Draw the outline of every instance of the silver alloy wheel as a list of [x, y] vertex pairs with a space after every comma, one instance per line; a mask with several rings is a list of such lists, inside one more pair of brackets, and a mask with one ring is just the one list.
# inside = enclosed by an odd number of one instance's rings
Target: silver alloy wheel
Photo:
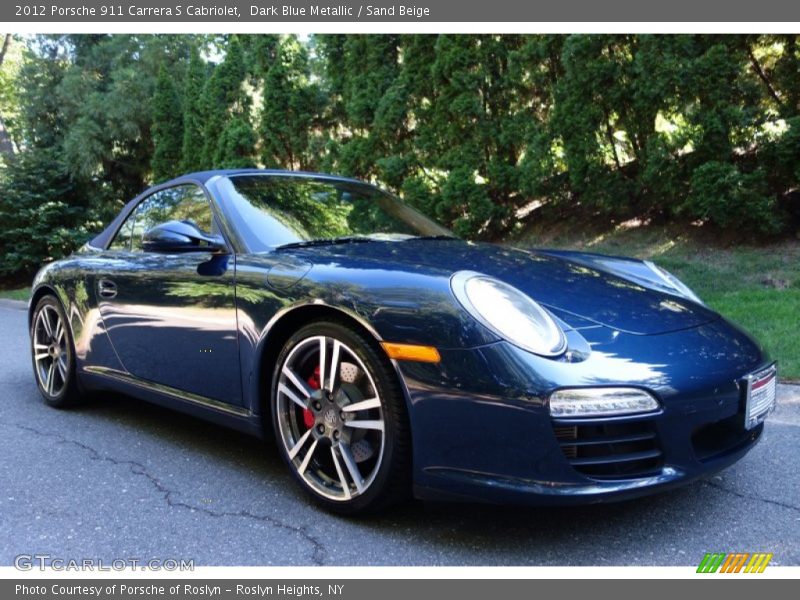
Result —
[[34, 325], [33, 348], [36, 373], [41, 388], [52, 398], [59, 396], [67, 384], [70, 367], [70, 356], [65, 325], [58, 311], [52, 305], [44, 305], [38, 313]]
[[301, 341], [291, 350], [281, 366], [276, 395], [276, 413], [281, 440], [291, 463], [299, 476], [317, 493], [331, 500], [348, 501], [365, 492], [373, 482], [380, 468], [385, 446], [385, 426], [381, 401], [372, 375], [353, 350], [337, 339], [327, 336], [312, 336]]

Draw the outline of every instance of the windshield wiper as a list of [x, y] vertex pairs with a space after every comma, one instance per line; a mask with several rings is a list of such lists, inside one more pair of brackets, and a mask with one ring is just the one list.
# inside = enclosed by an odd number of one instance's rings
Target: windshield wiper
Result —
[[358, 243], [364, 243], [374, 241], [369, 238], [362, 236], [340, 236], [342, 237], [305, 240], [283, 244], [276, 247], [275, 250], [285, 249], [332, 245]]

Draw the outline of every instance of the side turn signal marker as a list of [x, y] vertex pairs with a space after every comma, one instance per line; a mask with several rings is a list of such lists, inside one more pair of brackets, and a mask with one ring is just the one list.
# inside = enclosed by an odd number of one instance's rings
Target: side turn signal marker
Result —
[[381, 345], [389, 357], [393, 359], [411, 361], [437, 363], [441, 360], [439, 352], [435, 347], [395, 343], [385, 342], [381, 342]]

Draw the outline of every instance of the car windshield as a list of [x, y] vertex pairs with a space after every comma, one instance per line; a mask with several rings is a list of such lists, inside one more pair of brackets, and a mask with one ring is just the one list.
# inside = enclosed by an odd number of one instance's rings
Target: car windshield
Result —
[[394, 196], [366, 184], [325, 178], [273, 175], [233, 175], [220, 182], [228, 212], [240, 236], [251, 251], [261, 252], [283, 247], [376, 241], [403, 241], [408, 239], [454, 237], [450, 231], [432, 221]]

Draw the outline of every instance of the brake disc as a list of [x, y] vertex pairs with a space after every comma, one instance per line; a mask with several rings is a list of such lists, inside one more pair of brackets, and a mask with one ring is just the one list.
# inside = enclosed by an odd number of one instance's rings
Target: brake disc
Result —
[[339, 375], [342, 382], [352, 384], [356, 382], [360, 375], [360, 370], [358, 366], [352, 363], [346, 362], [342, 362], [340, 365], [340, 371]]
[[372, 445], [367, 439], [362, 439], [350, 444], [351, 452], [356, 462], [359, 463], [369, 460], [375, 453]]
[[[340, 380], [343, 385], [343, 390], [348, 400], [352, 402], [352, 398], [357, 398], [362, 395], [354, 384], [363, 374], [357, 365], [347, 362], [340, 363]], [[371, 442], [364, 438], [366, 431], [358, 430], [350, 441], [350, 448], [354, 459], [357, 463], [361, 463], [370, 459], [376, 453]]]

